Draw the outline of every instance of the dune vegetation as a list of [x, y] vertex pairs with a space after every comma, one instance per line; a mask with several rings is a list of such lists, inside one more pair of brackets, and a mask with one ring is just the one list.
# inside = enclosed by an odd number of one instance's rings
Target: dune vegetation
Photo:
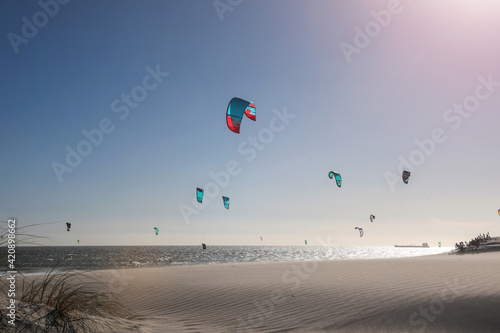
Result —
[[461, 241], [461, 242], [455, 244], [455, 253], [462, 253], [478, 251], [478, 250], [483, 249], [493, 240], [491, 236], [490, 237], [489, 232], [485, 233], [487, 234], [480, 234], [476, 237], [471, 239], [468, 243], [466, 240], [465, 242]]
[[[17, 280], [22, 280], [22, 284], [16, 282], [15, 301], [15, 327], [12, 323], [12, 314], [7, 308], [11, 298], [8, 294], [10, 283], [6, 276], [8, 269], [2, 269], [0, 288], [2, 295], [0, 311], [0, 331], [33, 332], [103, 332], [112, 330], [112, 318], [124, 318], [131, 319], [136, 317], [129, 309], [120, 302], [116, 294], [106, 291], [104, 283], [96, 279], [88, 272], [76, 271], [72, 269], [60, 269], [59, 265], [64, 259], [57, 263], [45, 274], [33, 277], [26, 277], [20, 271], [16, 275]], [[26, 229], [41, 224], [35, 224], [16, 228], [14, 237], [9, 237], [9, 228], [6, 221], [2, 221], [0, 228], [0, 250], [6, 259], [9, 245], [40, 245], [36, 242], [46, 237], [24, 232]], [[2, 268], [7, 268], [7, 260], [2, 260]]]

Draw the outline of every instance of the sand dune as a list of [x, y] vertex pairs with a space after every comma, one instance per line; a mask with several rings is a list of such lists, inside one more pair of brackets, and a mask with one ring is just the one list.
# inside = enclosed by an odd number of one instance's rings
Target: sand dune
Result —
[[137, 269], [97, 272], [97, 276], [129, 306], [139, 314], [148, 318], [133, 321], [133, 328], [122, 322], [122, 330], [145, 332], [371, 332], [500, 332], [500, 252], [474, 255], [440, 255], [423, 257], [392, 259], [223, 265]]
[[128, 320], [107, 318], [107, 322], [113, 324], [116, 332], [342, 332], [500, 332], [500, 251], [470, 255], [440, 255], [412, 258], [307, 262], [263, 263], [132, 269], [90, 272], [103, 283], [105, 290], [113, 292], [140, 317]]

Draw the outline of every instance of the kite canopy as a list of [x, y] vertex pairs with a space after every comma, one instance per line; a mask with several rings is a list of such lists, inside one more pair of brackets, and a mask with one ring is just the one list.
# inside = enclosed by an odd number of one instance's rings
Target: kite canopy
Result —
[[66, 222], [67, 230], [69, 232], [71, 227], [71, 223]]
[[359, 227], [355, 227], [355, 229], [358, 229], [360, 234], [360, 236], [361, 238], [364, 234], [363, 229]]
[[249, 118], [254, 121], [256, 120], [256, 108], [254, 104], [240, 98], [234, 97], [229, 103], [227, 108], [226, 119], [228, 128], [232, 131], [236, 133], [240, 133], [240, 127], [242, 119], [244, 114]]
[[305, 245], [307, 245], [307, 240], [305, 240]]
[[375, 218], [376, 217], [372, 214], [371, 216], [370, 214], [370, 221], [373, 222], [373, 221]]
[[438, 246], [441, 247], [441, 242], [438, 242]]
[[204, 243], [202, 243], [202, 249], [205, 250], [206, 250], [206, 244]]
[[406, 170], [404, 170], [402, 174], [402, 179], [405, 184], [408, 184], [408, 181], [411, 174], [412, 173]]
[[500, 210], [499, 208], [498, 213], [500, 216]]
[[154, 227], [155, 233], [157, 236], [159, 233], [159, 229], [156, 227]]
[[224, 196], [222, 196], [223, 202], [226, 209], [229, 209], [229, 198]]
[[332, 171], [330, 171], [329, 174], [329, 178], [331, 179], [335, 178], [337, 186], [340, 187], [342, 182], [341, 175], [339, 173]]
[[204, 190], [200, 188], [198, 188], [196, 189], [197, 201], [200, 203], [202, 203], [203, 198], [203, 194]]

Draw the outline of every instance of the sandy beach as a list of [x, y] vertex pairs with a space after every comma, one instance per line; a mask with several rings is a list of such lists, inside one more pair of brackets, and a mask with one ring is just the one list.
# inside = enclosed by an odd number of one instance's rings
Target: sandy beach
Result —
[[139, 319], [115, 321], [117, 332], [500, 332], [500, 251], [470, 255], [438, 255], [421, 257], [390, 259], [215, 265], [102, 271], [92, 273], [137, 314], [144, 317]]

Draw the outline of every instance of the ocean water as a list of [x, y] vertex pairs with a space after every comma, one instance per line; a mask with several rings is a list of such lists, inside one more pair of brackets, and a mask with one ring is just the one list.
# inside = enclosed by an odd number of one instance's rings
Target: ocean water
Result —
[[[316, 260], [346, 260], [409, 257], [443, 253], [452, 250], [452, 248], [439, 247], [423, 248], [366, 247], [340, 246], [336, 247], [318, 246], [208, 246], [207, 250], [202, 250], [201, 246], [64, 246], [60, 247], [16, 247], [15, 269], [22, 273], [41, 273], [46, 272], [57, 264], [60, 268], [70, 268], [78, 270], [98, 270], [143, 267], [154, 267], [217, 264], [258, 262], [274, 262]], [[1, 263], [2, 268], [6, 267], [7, 260]]]

